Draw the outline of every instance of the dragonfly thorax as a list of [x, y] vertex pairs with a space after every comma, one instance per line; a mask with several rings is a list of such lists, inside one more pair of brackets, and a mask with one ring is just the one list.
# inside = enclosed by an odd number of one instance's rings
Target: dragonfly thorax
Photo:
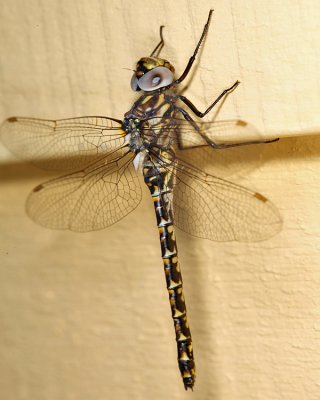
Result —
[[150, 143], [144, 138], [142, 137], [141, 132], [141, 121], [139, 118], [129, 117], [130, 118], [125, 118], [123, 122], [123, 129], [125, 130], [126, 134], [126, 142], [128, 143], [130, 150], [136, 154], [142, 151], [146, 150], [146, 149]]

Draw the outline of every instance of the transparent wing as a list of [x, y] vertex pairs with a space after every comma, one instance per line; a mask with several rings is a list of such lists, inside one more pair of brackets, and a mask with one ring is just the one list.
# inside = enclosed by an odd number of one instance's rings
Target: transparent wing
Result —
[[236, 120], [226, 120], [207, 122], [201, 121], [191, 122], [184, 120], [180, 121], [178, 134], [177, 136], [177, 140], [181, 148], [189, 148], [206, 145], [208, 144], [204, 137], [205, 136], [211, 141], [218, 143], [236, 143], [254, 140], [263, 140], [260, 133], [253, 125], [238, 119]]
[[260, 133], [253, 125], [241, 120], [232, 120], [205, 122], [200, 121], [194, 122], [176, 118], [167, 118], [165, 122], [157, 117], [146, 121], [143, 131], [150, 141], [154, 135], [157, 141], [169, 142], [174, 145], [179, 156], [179, 158], [194, 165], [203, 170], [218, 176], [225, 177], [247, 173], [258, 165], [261, 160], [262, 153], [267, 148], [267, 144], [259, 144], [220, 149], [215, 149], [207, 144], [204, 135], [210, 140], [216, 143], [239, 143], [247, 140], [254, 141], [263, 141], [264, 139]]
[[119, 152], [111, 159], [103, 157], [98, 161], [80, 171], [51, 180], [36, 187], [28, 197], [26, 207], [28, 215], [36, 222], [46, 227], [54, 229], [68, 229], [74, 231], [88, 231], [102, 229], [113, 224], [121, 219], [137, 207], [141, 199], [141, 191], [140, 184], [132, 163], [133, 154], [124, 148], [120, 157]]
[[235, 240], [244, 242], [264, 240], [271, 237], [280, 231], [282, 225], [282, 221], [278, 211], [274, 205], [262, 195], [227, 181], [205, 173], [180, 160], [176, 160], [178, 164], [175, 171], [175, 180], [173, 194], [173, 208], [175, 225], [182, 230], [194, 236], [217, 241], [230, 241]]
[[177, 143], [179, 147], [185, 149], [209, 145], [205, 138], [216, 143], [237, 143], [246, 141], [263, 140], [261, 133], [251, 124], [239, 119], [233, 120], [224, 120], [208, 122], [204, 121], [188, 121], [184, 119], [167, 117], [167, 119], [157, 118], [150, 118], [144, 121], [143, 131], [145, 132], [146, 136], [151, 135], [170, 137], [171, 143]]
[[107, 154], [120, 147], [124, 144], [124, 139], [125, 133], [121, 128], [121, 121], [115, 119], [104, 117], [84, 117], [65, 119], [56, 121], [31, 118], [17, 117], [11, 117], [5, 121], [0, 127], [0, 138], [7, 148], [15, 155], [23, 160], [30, 161], [39, 167], [49, 169], [65, 170], [85, 167], [91, 163], [98, 154]]

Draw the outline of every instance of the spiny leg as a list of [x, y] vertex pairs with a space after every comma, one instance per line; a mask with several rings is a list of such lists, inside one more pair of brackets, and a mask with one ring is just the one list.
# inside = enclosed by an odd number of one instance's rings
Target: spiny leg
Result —
[[178, 110], [183, 116], [195, 129], [206, 142], [212, 147], [216, 149], [223, 149], [227, 148], [243, 146], [243, 145], [262, 144], [272, 143], [280, 140], [279, 139], [279, 138], [272, 139], [263, 141], [264, 140], [258, 141], [260, 140], [254, 141], [247, 141], [235, 143], [230, 143], [226, 144], [220, 143], [216, 143], [209, 138], [205, 133], [200, 130], [196, 123], [191, 117], [186, 110], [182, 109], [183, 108], [178, 108]]
[[199, 117], [202, 118], [208, 113], [209, 113], [216, 104], [228, 94], [234, 90], [240, 83], [239, 81], [236, 81], [232, 86], [224, 90], [208, 108], [203, 112], [199, 111], [193, 103], [188, 99], [184, 96], [180, 95], [176, 96], [187, 105], [192, 111], [195, 114]]
[[[213, 109], [215, 105], [229, 93], [233, 91], [239, 84], [241, 82], [236, 81], [233, 85], [222, 92], [218, 97], [204, 112], [200, 112], [193, 104], [190, 100], [184, 96], [180, 95], [177, 97], [186, 104], [198, 117], [202, 118]], [[202, 34], [194, 52], [181, 76], [175, 81], [174, 81], [172, 85], [177, 85], [181, 83], [187, 76], [196, 58], [196, 56], [205, 37], [208, 31], [213, 11], [212, 8], [209, 13], [207, 22], [204, 27]], [[265, 143], [271, 143], [279, 140], [278, 138], [270, 140], [264, 141], [250, 141], [232, 144], [220, 144], [216, 143], [211, 140], [203, 133], [199, 132], [209, 145], [215, 148], [220, 149], [240, 146], [245, 145]], [[189, 121], [192, 125], [196, 126], [195, 122], [185, 110], [179, 108], [179, 110], [183, 115], [185, 119]]]
[[210, 23], [212, 14], [214, 10], [212, 8], [209, 12], [208, 18], [199, 41], [193, 54], [190, 58], [188, 63], [184, 71], [180, 77], [171, 84], [173, 85], [177, 85], [181, 83], [187, 76], [196, 58], [196, 56], [205, 37], [207, 33]]
[[210, 140], [209, 141], [206, 139], [209, 145], [216, 149], [224, 149], [233, 147], [237, 147], [247, 145], [260, 144], [264, 144], [271, 143], [279, 141], [279, 138], [275, 138], [275, 139], [256, 141], [246, 141], [237, 143], [225, 144], [219, 144], [214, 142]]
[[159, 55], [162, 49], [163, 48], [165, 43], [164, 44], [163, 34], [162, 34], [164, 26], [162, 24], [160, 27], [160, 41], [150, 55], [150, 57], [159, 57]]

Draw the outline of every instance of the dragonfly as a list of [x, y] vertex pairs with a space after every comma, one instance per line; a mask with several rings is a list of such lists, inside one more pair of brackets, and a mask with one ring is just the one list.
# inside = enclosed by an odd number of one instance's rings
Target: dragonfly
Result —
[[139, 175], [143, 177], [152, 197], [160, 239], [162, 257], [177, 346], [178, 363], [185, 389], [193, 388], [196, 377], [192, 338], [188, 321], [177, 247], [175, 226], [196, 237], [217, 241], [254, 241], [268, 239], [280, 231], [282, 222], [277, 208], [263, 195], [211, 174], [193, 164], [191, 154], [195, 149], [204, 148], [210, 151], [210, 157], [220, 150], [243, 145], [267, 143], [277, 140], [257, 140], [233, 143], [222, 143], [215, 139], [220, 132], [228, 133], [236, 130], [245, 134], [249, 124], [239, 120], [205, 122], [191, 117], [190, 112], [201, 119], [239, 85], [238, 81], [221, 93], [203, 113], [177, 88], [188, 76], [208, 31], [213, 11], [211, 9], [200, 38], [183, 72], [177, 78], [173, 64], [159, 56], [164, 45], [163, 26], [160, 27], [160, 41], [150, 55], [138, 61], [131, 80], [131, 89], [141, 94], [122, 120], [108, 117], [93, 116], [54, 120], [19, 117], [8, 118], [0, 128], [1, 140], [13, 154], [42, 168], [67, 171], [64, 175], [50, 180], [35, 187], [27, 199], [26, 206], [27, 214], [37, 223], [49, 228], [84, 232], [102, 229], [111, 226], [134, 210], [140, 202], [142, 194]]

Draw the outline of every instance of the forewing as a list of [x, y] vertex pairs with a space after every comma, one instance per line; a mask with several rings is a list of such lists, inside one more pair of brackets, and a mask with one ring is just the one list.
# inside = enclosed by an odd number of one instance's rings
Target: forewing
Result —
[[261, 194], [208, 174], [202, 172], [180, 161], [176, 169], [176, 181], [174, 186], [173, 199], [174, 220], [177, 227], [191, 235], [216, 241], [230, 241], [235, 240], [243, 242], [264, 240], [271, 237], [280, 231], [282, 223], [281, 218], [275, 206]]
[[230, 143], [234, 144], [248, 141], [263, 140], [258, 130], [252, 125], [242, 120], [236, 119], [238, 120], [224, 120], [208, 122], [202, 121], [196, 121], [179, 120], [178, 125], [179, 127], [177, 135], [177, 141], [179, 144], [180, 148], [189, 148], [208, 145], [205, 137], [211, 141], [218, 144], [221, 143], [225, 144]]
[[140, 184], [132, 163], [133, 154], [123, 150], [121, 157], [115, 157], [111, 160], [101, 156], [99, 161], [80, 171], [51, 180], [36, 187], [28, 197], [26, 206], [28, 215], [36, 222], [46, 227], [54, 229], [68, 229], [74, 231], [88, 231], [102, 229], [113, 224], [121, 219], [137, 207], [141, 199], [141, 191]]
[[98, 154], [107, 154], [111, 153], [124, 144], [124, 139], [125, 133], [121, 127], [121, 121], [105, 117], [83, 117], [58, 120], [57, 121], [31, 118], [17, 117], [12, 117], [3, 122], [0, 128], [0, 138], [8, 149], [19, 158], [29, 161], [42, 168], [49, 169], [64, 170], [80, 168], [84, 167], [90, 164]]
[[247, 174], [251, 170], [257, 167], [261, 159], [261, 155], [268, 145], [264, 144], [247, 145], [221, 149], [216, 149], [209, 145], [205, 137], [210, 140], [216, 143], [239, 143], [247, 140], [263, 142], [264, 138], [254, 126], [241, 120], [230, 120], [206, 122], [198, 121], [188, 121], [180, 118], [168, 118], [164, 121], [159, 118], [153, 118], [149, 120], [151, 127], [144, 129], [145, 136], [155, 137], [157, 143], [164, 138], [163, 143], [169, 143], [175, 147], [175, 151], [179, 158], [198, 167], [202, 170], [224, 178], [235, 175]]
[[171, 144], [177, 144], [180, 149], [188, 149], [200, 146], [208, 146], [208, 140], [218, 144], [221, 143], [238, 143], [248, 141], [256, 141], [263, 140], [262, 136], [258, 130], [252, 125], [242, 120], [229, 120], [211, 121], [213, 122], [187, 120], [182, 118], [173, 118], [169, 117], [165, 118], [154, 117], [144, 121], [144, 133], [147, 135], [166, 136], [171, 139]]

